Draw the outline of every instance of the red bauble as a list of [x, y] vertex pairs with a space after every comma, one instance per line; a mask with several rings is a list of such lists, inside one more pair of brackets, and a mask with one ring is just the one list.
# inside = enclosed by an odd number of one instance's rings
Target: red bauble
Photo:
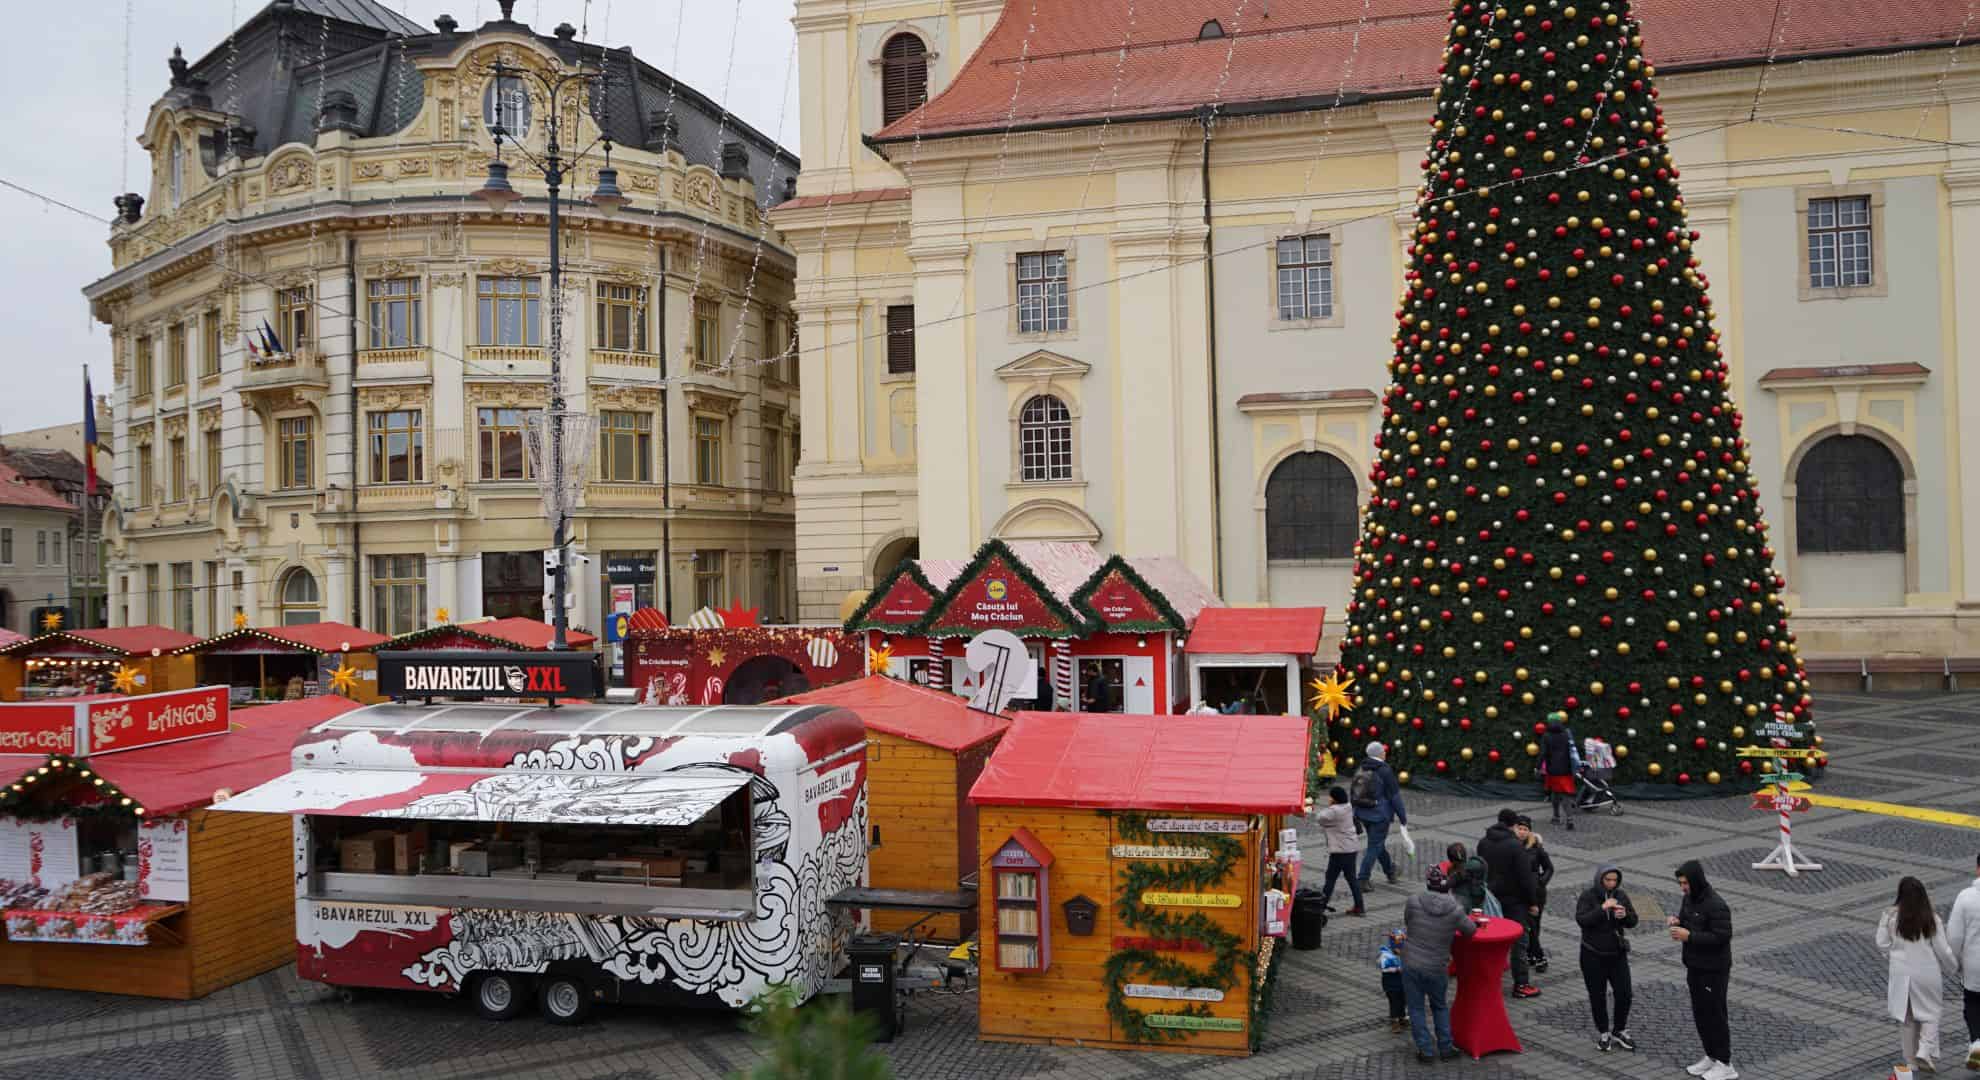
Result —
[[1501, 755], [1499, 751], [1495, 749], [1489, 751], [1487, 756], [1489, 761], [1496, 763], [1501, 759]]
[[1543, 720], [1534, 724], [1533, 728], [1535, 735], [1542, 735], [1546, 733], [1547, 729], [1547, 725]]
[[1449, 768], [1447, 760], [1438, 759], [1435, 763], [1435, 768], [1438, 773], [1447, 772]]
[[1694, 747], [1701, 751], [1707, 748], [1708, 742], [1707, 738], [1703, 736], [1699, 736], [1694, 739]]
[[1750, 775], [1753, 771], [1753, 762], [1750, 760], [1741, 760], [1739, 763], [1739, 771], [1745, 775]]
[[1680, 785], [1684, 785], [1689, 783], [1691, 778], [1689, 773], [1685, 773], [1681, 772], [1676, 778], [1676, 782]]

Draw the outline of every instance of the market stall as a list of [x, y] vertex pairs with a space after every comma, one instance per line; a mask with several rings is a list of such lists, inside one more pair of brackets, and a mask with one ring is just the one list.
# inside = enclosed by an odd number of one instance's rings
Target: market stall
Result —
[[[461, 650], [497, 651], [508, 650], [533, 651], [546, 649], [555, 636], [550, 623], [524, 617], [482, 619], [464, 623], [441, 623], [367, 645], [354, 645], [346, 657], [355, 684], [347, 695], [363, 704], [376, 704], [386, 699], [378, 691], [376, 655], [382, 651], [438, 651]], [[568, 648], [575, 652], [588, 652], [596, 648], [597, 636], [574, 627], [565, 634]]]
[[963, 641], [989, 629], [1007, 630], [1023, 640], [1042, 674], [1037, 695], [1017, 704], [1041, 710], [1156, 714], [1170, 712], [1179, 696], [1179, 639], [1201, 611], [1219, 604], [1213, 593], [1180, 560], [1168, 557], [1103, 557], [1087, 543], [990, 540], [965, 564], [905, 561], [879, 583], [846, 621], [846, 630], [864, 635], [871, 650], [884, 650], [892, 675], [966, 695], [974, 690], [974, 675], [963, 661]]
[[859, 678], [865, 673], [864, 655], [856, 637], [835, 626], [776, 625], [710, 626], [679, 625], [644, 629], [632, 626], [625, 635], [626, 681], [647, 703], [675, 705], [754, 704]]
[[[879, 674], [790, 697], [775, 704], [832, 705], [857, 714], [867, 730], [867, 780], [870, 821], [867, 884], [876, 889], [952, 892], [973, 885], [978, 859], [975, 809], [966, 795], [1009, 724], [1008, 717], [976, 710], [958, 697]], [[976, 933], [975, 913], [937, 914], [923, 922], [924, 911], [873, 910], [871, 929], [897, 933], [919, 922], [929, 938], [960, 942]]]
[[1295, 835], [1284, 820], [1303, 808], [1307, 725], [1302, 718], [1269, 716], [1197, 717], [1019, 713], [971, 791], [983, 859], [979, 917], [982, 922], [979, 1031], [983, 1039], [1245, 1055], [1255, 1048], [1285, 917], [1300, 865]]
[[[823, 899], [863, 880], [866, 867], [865, 737], [857, 716], [822, 706], [677, 708], [578, 705], [532, 708], [513, 702], [451, 705], [380, 704], [342, 714], [296, 740], [289, 773], [226, 801], [219, 810], [297, 815], [293, 873], [299, 975], [333, 985], [463, 993], [489, 1019], [508, 1019], [536, 1001], [553, 1022], [577, 1022], [595, 1000], [740, 1007], [768, 986], [785, 982], [806, 999], [841, 965], [854, 920], [827, 908]], [[380, 672], [389, 683], [401, 661], [387, 653]]]
[[0, 754], [0, 911], [6, 940], [0, 943], [0, 984], [189, 999], [281, 966], [294, 957], [289, 818], [264, 814], [214, 815], [211, 804], [283, 772], [296, 735], [353, 705], [335, 696], [276, 704], [230, 718], [225, 687], [201, 688], [85, 702], [0, 705], [0, 744], [15, 752]]
[[0, 647], [0, 701], [22, 701], [110, 690], [121, 673], [136, 692], [145, 693], [195, 686], [192, 661], [171, 655], [175, 651], [198, 640], [195, 636], [154, 624], [129, 627], [54, 631]]
[[355, 649], [366, 649], [390, 640], [385, 635], [335, 621], [259, 628], [244, 627], [178, 648], [172, 655], [192, 658], [198, 684], [230, 686], [234, 700], [281, 700], [317, 695], [332, 687], [333, 673]]
[[1204, 610], [1193, 626], [1183, 647], [1191, 709], [1209, 707], [1218, 711], [1301, 716], [1303, 703], [1301, 689], [1305, 673], [1311, 666], [1323, 632], [1325, 608], [1217, 608]]

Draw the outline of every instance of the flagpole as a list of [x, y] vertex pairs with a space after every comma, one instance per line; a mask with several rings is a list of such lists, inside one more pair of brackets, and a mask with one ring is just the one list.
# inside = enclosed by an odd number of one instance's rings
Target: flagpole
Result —
[[[91, 517], [95, 496], [86, 483], [83, 504], [83, 531], [84, 553], [81, 580], [82, 610], [78, 620], [82, 628], [90, 628], [93, 608], [89, 568], [97, 559], [93, 545]], [[85, 431], [93, 427], [95, 403], [91, 391], [87, 364], [85, 364]], [[94, 473], [95, 444], [86, 439], [84, 445], [86, 478]], [[72, 572], [70, 576], [72, 595], [76, 590], [76, 575]]]

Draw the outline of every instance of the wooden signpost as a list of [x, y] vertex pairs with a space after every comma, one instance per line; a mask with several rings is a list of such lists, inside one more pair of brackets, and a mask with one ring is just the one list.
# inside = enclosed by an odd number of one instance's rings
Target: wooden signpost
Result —
[[[1800, 773], [1789, 771], [1789, 760], [1817, 757], [1820, 752], [1812, 749], [1775, 746], [1774, 747], [1740, 747], [1737, 754], [1742, 757], [1759, 757], [1771, 760], [1770, 771], [1761, 775], [1761, 781], [1775, 785], [1771, 797], [1764, 790], [1755, 794], [1753, 809], [1774, 810], [1778, 815], [1778, 842], [1774, 849], [1760, 861], [1751, 864], [1753, 869], [1778, 869], [1793, 878], [1803, 870], [1820, 871], [1822, 864], [1802, 860], [1795, 854], [1791, 837], [1791, 813], [1806, 812], [1812, 805], [1808, 799], [1791, 795], [1788, 784], [1802, 778]], [[1783, 731], [1768, 730], [1761, 733], [1776, 736], [1776, 742], [1795, 735], [1792, 726], [1775, 723], [1764, 727]]]

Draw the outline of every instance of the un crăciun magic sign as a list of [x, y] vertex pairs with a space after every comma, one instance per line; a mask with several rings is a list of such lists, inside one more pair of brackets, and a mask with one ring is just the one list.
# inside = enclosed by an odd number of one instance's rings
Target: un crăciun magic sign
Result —
[[462, 650], [454, 651], [383, 651], [378, 654], [378, 693], [389, 698], [456, 697], [503, 698], [593, 698], [598, 692], [593, 654], [586, 652], [511, 652]]

